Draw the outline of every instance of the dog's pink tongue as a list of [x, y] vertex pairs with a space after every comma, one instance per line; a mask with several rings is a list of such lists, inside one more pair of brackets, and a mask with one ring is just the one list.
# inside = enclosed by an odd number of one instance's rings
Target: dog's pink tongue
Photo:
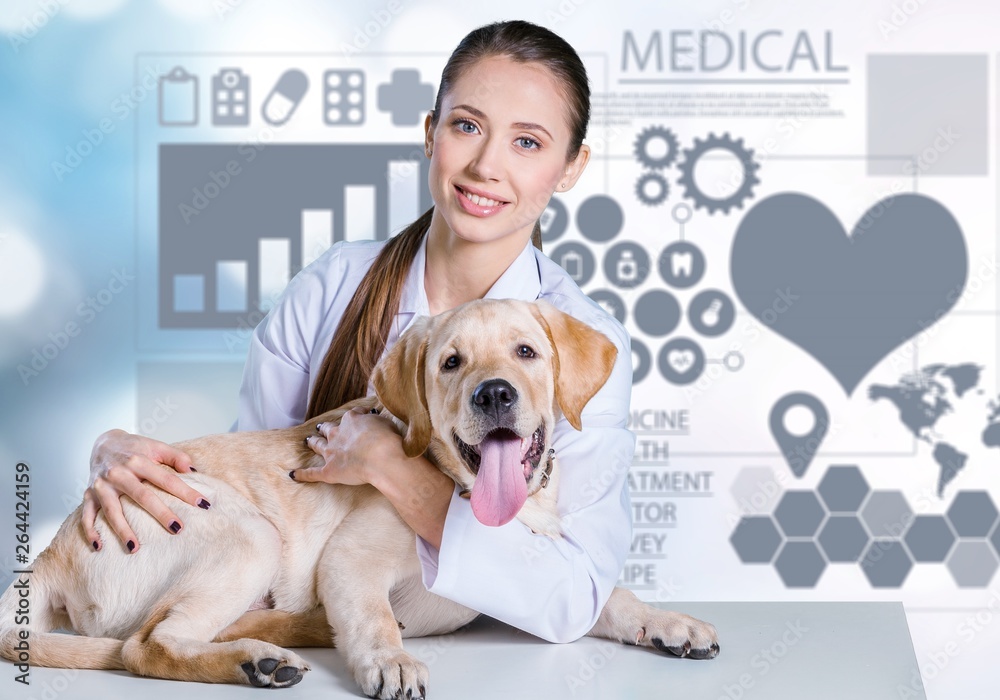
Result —
[[515, 517], [527, 498], [527, 486], [521, 461], [521, 439], [514, 435], [508, 438], [487, 437], [480, 445], [480, 467], [473, 486], [470, 500], [474, 515], [482, 523], [489, 526], [497, 526], [505, 524]]

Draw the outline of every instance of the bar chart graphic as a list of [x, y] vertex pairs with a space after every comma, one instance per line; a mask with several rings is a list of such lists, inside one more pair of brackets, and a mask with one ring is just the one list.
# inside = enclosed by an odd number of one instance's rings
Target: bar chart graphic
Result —
[[250, 313], [267, 311], [296, 272], [316, 259], [336, 241], [384, 240], [402, 229], [433, 204], [426, 185], [428, 163], [421, 144], [273, 144], [261, 148], [240, 144], [160, 144], [159, 149], [159, 274], [158, 327], [178, 329], [236, 328]]

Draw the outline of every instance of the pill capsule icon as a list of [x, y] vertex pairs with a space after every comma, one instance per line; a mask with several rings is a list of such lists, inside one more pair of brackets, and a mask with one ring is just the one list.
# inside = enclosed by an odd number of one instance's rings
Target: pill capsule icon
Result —
[[289, 69], [282, 74], [275, 85], [266, 98], [262, 107], [262, 117], [271, 125], [280, 126], [286, 123], [290, 118], [308, 90], [308, 78], [303, 72], [297, 69]]

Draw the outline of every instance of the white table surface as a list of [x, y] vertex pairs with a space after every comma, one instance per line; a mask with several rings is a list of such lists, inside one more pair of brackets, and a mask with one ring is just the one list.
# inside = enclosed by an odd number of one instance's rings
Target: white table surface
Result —
[[[424, 661], [430, 669], [429, 700], [463, 699], [586, 698], [733, 700], [816, 700], [925, 698], [918, 681], [918, 669], [902, 606], [896, 603], [674, 603], [668, 607], [715, 623], [720, 636], [721, 654], [712, 661], [696, 661], [589, 637], [570, 644], [551, 644], [484, 617], [452, 635], [405, 640], [406, 649]], [[0, 668], [0, 698], [14, 700], [57, 700], [138, 698], [142, 700], [187, 700], [279, 697], [283, 700], [320, 697], [326, 700], [363, 697], [335, 649], [307, 649], [298, 651], [313, 667], [295, 687], [277, 690], [144, 679], [123, 672], [89, 671], [31, 668], [30, 688], [14, 682], [15, 668], [5, 663]]]

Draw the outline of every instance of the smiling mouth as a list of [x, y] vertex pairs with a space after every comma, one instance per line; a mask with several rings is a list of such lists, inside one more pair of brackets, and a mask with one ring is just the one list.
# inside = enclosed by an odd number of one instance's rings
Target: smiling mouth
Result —
[[459, 194], [464, 197], [476, 206], [485, 207], [497, 207], [510, 203], [506, 201], [493, 199], [481, 196], [468, 191], [457, 185], [455, 187]]
[[[524, 470], [525, 481], [529, 480], [534, 472], [538, 468], [543, 452], [545, 433], [544, 424], [538, 427], [530, 437], [520, 438], [521, 444], [520, 460]], [[503, 428], [499, 428], [491, 431], [485, 436], [479, 445], [470, 445], [461, 440], [458, 435], [453, 433], [454, 440], [464, 461], [474, 475], [478, 475], [481, 463], [481, 456], [480, 445], [484, 442], [489, 438], [498, 439], [515, 439], [519, 437], [513, 431]]]

